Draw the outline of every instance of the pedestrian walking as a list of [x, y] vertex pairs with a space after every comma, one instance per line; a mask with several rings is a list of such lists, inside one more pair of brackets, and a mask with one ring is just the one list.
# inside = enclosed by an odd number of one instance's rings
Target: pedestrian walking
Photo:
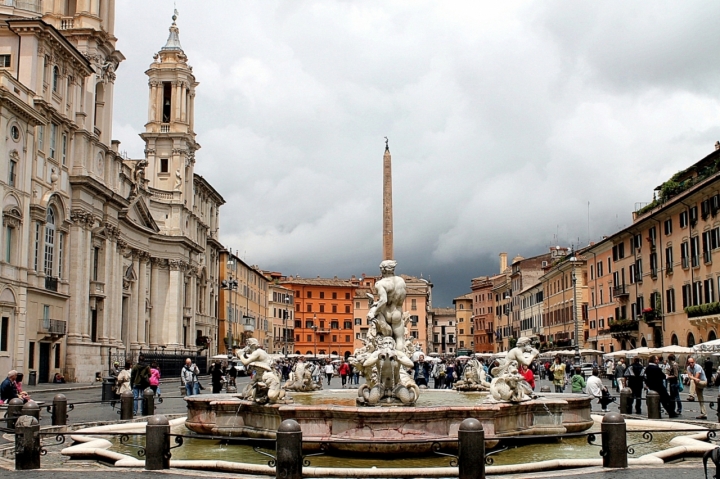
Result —
[[159, 388], [160, 381], [161, 375], [157, 362], [152, 362], [150, 368], [150, 387], [157, 396], [160, 396], [161, 392]]
[[182, 385], [186, 387], [186, 395], [191, 396], [199, 393], [198, 379], [199, 371], [198, 367], [194, 364], [190, 358], [187, 358], [184, 366], [181, 371], [181, 381]]
[[682, 411], [682, 402], [680, 398], [680, 393], [682, 385], [680, 378], [679, 368], [676, 362], [676, 358], [674, 354], [670, 354], [668, 357], [668, 370], [666, 378], [669, 388], [669, 393], [671, 401], [675, 401], [676, 405], [676, 411], [677, 415], [681, 415]]
[[690, 380], [695, 387], [695, 393], [700, 406], [700, 416], [697, 416], [696, 419], [707, 419], [706, 411], [704, 401], [703, 391], [707, 385], [707, 379], [706, 372], [696, 363], [694, 358], [689, 357], [687, 361], [687, 373]]
[[625, 376], [628, 386], [632, 390], [635, 403], [635, 414], [642, 414], [642, 393], [644, 382], [645, 368], [641, 365], [640, 358], [635, 357], [631, 366], [626, 369]]
[[127, 392], [132, 392], [131, 382], [131, 374], [132, 362], [126, 361], [123, 369], [119, 372], [117, 377], [115, 386], [116, 394], [120, 395]]
[[131, 378], [132, 390], [134, 398], [134, 414], [137, 414], [139, 406], [141, 400], [142, 402], [144, 390], [150, 386], [150, 367], [145, 363], [145, 359], [143, 355], [139, 355], [138, 362], [133, 367], [131, 371]]
[[342, 361], [338, 370], [339, 373], [341, 378], [342, 388], [346, 388], [347, 386], [347, 380], [348, 376], [351, 372], [348, 363], [343, 360]]
[[624, 377], [626, 369], [625, 363], [624, 359], [620, 358], [615, 368], [614, 372], [615, 376], [615, 382], [616, 390], [618, 394], [625, 385], [625, 379]]
[[329, 362], [325, 365], [325, 372], [327, 379], [327, 385], [329, 386], [331, 382], [331, 380], [334, 374], [334, 369], [333, 365]]

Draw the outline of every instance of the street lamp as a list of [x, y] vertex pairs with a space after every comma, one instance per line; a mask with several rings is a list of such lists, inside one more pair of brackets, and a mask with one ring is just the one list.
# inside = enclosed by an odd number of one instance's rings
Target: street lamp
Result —
[[[230, 296], [228, 308], [228, 347], [228, 354], [233, 353], [233, 332], [232, 328], [234, 313], [234, 307], [232, 291], [238, 289], [238, 281], [233, 278], [232, 272], [230, 269], [229, 275], [229, 279], [221, 281], [221, 288], [226, 290], [229, 292]], [[232, 257], [227, 261], [228, 268], [232, 267], [234, 264]]]
[[314, 342], [314, 356], [317, 357], [317, 331], [318, 327], [316, 323], [317, 319], [315, 313], [313, 316], [313, 323], [312, 328], [314, 332], [313, 336]]
[[286, 293], [285, 298], [285, 310], [283, 318], [283, 329], [284, 345], [284, 349], [285, 359], [288, 355], [287, 336], [287, 322], [289, 318], [289, 313], [290, 295]]
[[575, 341], [575, 350], [574, 363], [575, 367], [580, 367], [579, 339], [579, 326], [577, 312], [577, 301], [576, 284], [577, 280], [575, 270], [575, 265], [577, 260], [574, 254], [570, 259], [572, 266], [571, 278], [572, 282], [573, 290], [573, 316], [575, 332], [574, 331]]

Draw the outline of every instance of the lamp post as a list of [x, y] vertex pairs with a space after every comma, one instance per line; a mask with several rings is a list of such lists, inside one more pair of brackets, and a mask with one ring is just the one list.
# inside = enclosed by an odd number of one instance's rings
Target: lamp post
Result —
[[577, 280], [575, 270], [575, 265], [577, 260], [573, 253], [573, 256], [569, 259], [572, 263], [572, 268], [571, 277], [573, 289], [573, 314], [575, 333], [574, 331], [575, 341], [575, 348], [574, 365], [579, 368], [580, 364], [579, 341], [579, 326], [577, 312], [577, 299], [576, 286]]
[[233, 341], [233, 319], [235, 315], [233, 297], [232, 291], [238, 289], [238, 282], [233, 276], [231, 268], [234, 264], [232, 258], [232, 254], [230, 251], [230, 258], [227, 263], [229, 271], [229, 279], [221, 281], [221, 288], [227, 290], [230, 295], [228, 309], [228, 343], [228, 354], [232, 353], [234, 348]]
[[313, 336], [314, 344], [314, 356], [317, 357], [317, 331], [318, 327], [316, 323], [317, 319], [315, 313], [313, 316], [313, 323], [312, 328], [314, 332]]
[[284, 353], [286, 359], [288, 355], [287, 338], [287, 322], [289, 318], [289, 313], [290, 295], [286, 293], [285, 298], [285, 310], [283, 320], [283, 327], [284, 349]]

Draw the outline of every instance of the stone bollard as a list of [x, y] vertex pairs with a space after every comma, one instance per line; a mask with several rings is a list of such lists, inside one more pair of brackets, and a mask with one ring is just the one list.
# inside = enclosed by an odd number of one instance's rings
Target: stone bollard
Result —
[[33, 400], [29, 400], [22, 406], [22, 415], [26, 415], [31, 416], [40, 421], [40, 409], [37, 403]]
[[627, 447], [626, 424], [622, 415], [615, 412], [610, 412], [604, 416], [601, 425], [602, 449], [604, 453], [603, 458], [603, 467], [614, 468], [628, 468]]
[[170, 427], [168, 419], [163, 415], [154, 415], [148, 419], [146, 427], [145, 466], [145, 470], [156, 470], [169, 469], [170, 465]]
[[276, 436], [276, 479], [302, 479], [303, 456], [302, 455], [302, 431], [298, 422], [292, 419], [287, 419], [282, 422], [277, 431]]
[[134, 413], [134, 397], [132, 392], [126, 392], [121, 394], [120, 403], [121, 416], [121, 420], [132, 420]]
[[657, 392], [652, 390], [648, 390], [646, 396], [646, 402], [648, 417], [648, 419], [661, 419], [660, 408], [660, 396]]
[[39, 431], [40, 427], [38, 420], [33, 416], [23, 415], [18, 418], [15, 425], [15, 470], [25, 470], [40, 469], [40, 463], [41, 447]]
[[10, 429], [14, 429], [16, 420], [22, 415], [22, 410], [24, 405], [23, 400], [18, 398], [14, 398], [9, 401], [7, 411], [7, 417], [9, 420], [7, 423], [7, 427]]
[[154, 416], [154, 391], [150, 388], [146, 388], [143, 393], [142, 404], [142, 416]]
[[548, 386], [542, 386], [540, 390], [541, 393], [550, 393], [551, 391], [550, 387]]
[[61, 394], [56, 394], [53, 399], [52, 414], [52, 426], [63, 426], [67, 425], [67, 399], [65, 395]]
[[626, 387], [621, 390], [620, 395], [620, 412], [623, 414], [632, 414], [632, 409], [634, 400], [633, 395], [632, 389]]
[[474, 418], [467, 418], [460, 424], [458, 432], [459, 453], [458, 457], [459, 479], [485, 479], [485, 456], [484, 431], [482, 423], [478, 420]]

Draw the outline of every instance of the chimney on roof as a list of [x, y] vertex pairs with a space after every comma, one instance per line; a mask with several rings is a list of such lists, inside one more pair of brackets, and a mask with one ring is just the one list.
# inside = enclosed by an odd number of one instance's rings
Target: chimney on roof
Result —
[[499, 254], [500, 262], [500, 273], [503, 273], [507, 268], [507, 253], [504, 252]]

